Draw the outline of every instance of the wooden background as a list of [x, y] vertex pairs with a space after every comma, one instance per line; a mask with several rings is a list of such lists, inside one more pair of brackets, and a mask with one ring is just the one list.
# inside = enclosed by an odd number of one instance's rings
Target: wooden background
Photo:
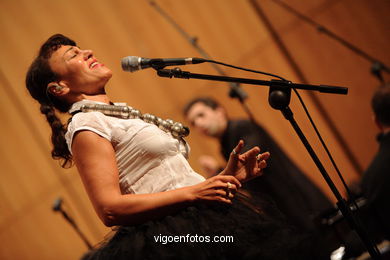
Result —
[[[87, 249], [80, 238], [60, 214], [53, 212], [51, 208], [54, 200], [59, 197], [63, 198], [64, 206], [91, 242], [96, 245], [109, 230], [100, 223], [91, 206], [75, 169], [65, 170], [50, 158], [49, 128], [37, 105], [29, 96], [23, 84], [26, 70], [43, 42], [54, 33], [62, 33], [74, 39], [81, 48], [92, 49], [97, 57], [113, 70], [114, 75], [106, 89], [114, 101], [123, 101], [143, 111], [183, 122], [181, 108], [191, 98], [198, 95], [210, 95], [219, 99], [231, 117], [246, 117], [238, 101], [228, 98], [228, 84], [207, 81], [159, 78], [151, 68], [131, 74], [120, 69], [120, 58], [131, 55], [145, 57], [196, 57], [201, 56], [182, 35], [146, 0], [83, 0], [0, 0], [0, 112], [1, 120], [0, 137], [1, 145], [0, 218], [0, 259], [78, 259]], [[378, 148], [375, 139], [376, 130], [371, 118], [370, 99], [379, 82], [370, 72], [371, 63], [315, 29], [271, 0], [157, 0], [157, 4], [189, 34], [198, 38], [198, 42], [215, 60], [249, 68], [275, 73], [295, 82], [344, 86], [349, 88], [349, 95], [332, 95], [300, 91], [339, 167], [348, 183], [358, 180]], [[288, 0], [289, 5], [389, 65], [390, 19], [390, 0]], [[257, 120], [263, 124], [312, 180], [333, 200], [333, 196], [289, 124], [279, 112], [270, 108], [267, 101], [267, 87], [242, 86], [249, 95], [247, 103]], [[344, 191], [310, 126], [294, 94], [291, 105], [296, 118], [340, 190]], [[188, 139], [192, 147], [191, 163], [196, 170], [200, 171], [197, 159], [202, 153], [219, 157], [217, 142], [203, 138], [194, 131]], [[217, 74], [210, 64], [186, 66], [182, 69], [200, 73]], [[265, 79], [269, 78], [221, 67], [228, 75]]]

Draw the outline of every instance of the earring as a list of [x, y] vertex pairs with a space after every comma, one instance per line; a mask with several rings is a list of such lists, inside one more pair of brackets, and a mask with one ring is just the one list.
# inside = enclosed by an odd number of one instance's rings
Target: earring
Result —
[[62, 90], [64, 88], [61, 86], [56, 84], [55, 87], [55, 91], [57, 91], [57, 92]]

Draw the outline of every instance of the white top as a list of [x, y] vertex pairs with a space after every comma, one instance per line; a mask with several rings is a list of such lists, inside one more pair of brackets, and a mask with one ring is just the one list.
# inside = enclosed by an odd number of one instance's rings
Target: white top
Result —
[[[110, 141], [115, 151], [119, 173], [119, 177], [120, 187], [123, 194], [133, 193], [138, 194], [153, 193], [175, 189], [199, 183], [205, 180], [202, 176], [195, 172], [189, 165], [182, 152], [184, 151], [182, 142], [175, 138], [169, 133], [163, 131], [153, 124], [147, 123], [140, 119], [123, 119], [105, 115], [100, 112], [81, 112], [74, 115], [68, 127], [68, 130], [65, 136], [69, 150], [71, 151], [72, 140], [74, 135], [77, 131], [86, 130], [91, 131]], [[77, 111], [83, 104], [90, 103], [101, 103], [87, 100], [83, 100], [74, 104], [69, 112]]]

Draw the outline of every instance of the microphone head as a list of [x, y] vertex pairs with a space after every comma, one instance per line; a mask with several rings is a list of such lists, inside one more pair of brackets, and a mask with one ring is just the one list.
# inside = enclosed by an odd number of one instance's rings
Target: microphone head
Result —
[[52, 207], [53, 211], [60, 211], [62, 203], [62, 198], [57, 198], [54, 202]]
[[135, 71], [142, 69], [141, 66], [141, 62], [142, 58], [141, 57], [133, 56], [128, 56], [121, 59], [121, 65], [123, 70], [126, 71], [132, 72]]

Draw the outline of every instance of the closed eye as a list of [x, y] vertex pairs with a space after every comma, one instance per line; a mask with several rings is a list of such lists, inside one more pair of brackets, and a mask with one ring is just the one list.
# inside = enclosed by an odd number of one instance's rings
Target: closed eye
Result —
[[81, 53], [79, 48], [77, 47], [72, 47], [69, 51], [69, 60], [74, 58], [79, 54]]
[[79, 50], [75, 49], [73, 53], [70, 58], [71, 59], [76, 57], [80, 52]]

